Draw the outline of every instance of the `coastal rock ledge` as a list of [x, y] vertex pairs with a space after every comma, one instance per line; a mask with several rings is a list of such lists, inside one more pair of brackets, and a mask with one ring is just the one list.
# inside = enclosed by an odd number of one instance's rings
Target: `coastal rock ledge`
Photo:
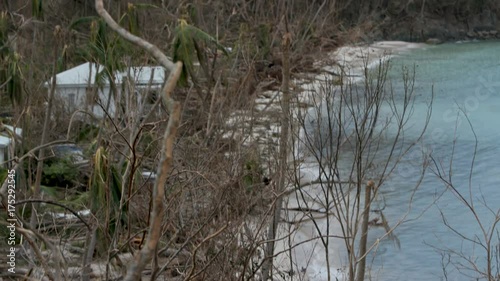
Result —
[[391, 0], [389, 1], [376, 1], [360, 4], [364, 7], [347, 7], [342, 19], [354, 26], [359, 26], [363, 31], [362, 39], [375, 41], [386, 40], [416, 42], [425, 42], [430, 39], [438, 39], [442, 41], [500, 39], [500, 1], [484, 1], [470, 0], [452, 1], [430, 0], [423, 1], [407, 0]]

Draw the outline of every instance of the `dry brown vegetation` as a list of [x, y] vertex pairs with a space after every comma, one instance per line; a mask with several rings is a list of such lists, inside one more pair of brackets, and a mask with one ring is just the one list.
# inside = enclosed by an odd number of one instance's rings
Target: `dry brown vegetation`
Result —
[[[210, 35], [217, 42], [203, 41], [188, 51], [200, 65], [186, 70], [189, 77], [186, 84], [177, 84], [177, 79], [166, 81], [165, 100], [157, 99], [152, 108], [126, 108], [116, 116], [99, 120], [87, 114], [83, 120], [67, 115], [57, 101], [48, 98], [54, 86], [43, 85], [53, 74], [86, 61], [98, 62], [111, 71], [134, 65], [162, 65], [173, 73], [177, 66], [166, 63], [146, 50], [125, 41], [107, 26], [101, 26], [92, 0], [2, 1], [2, 67], [12, 64], [12, 53], [20, 58], [8, 79], [20, 78], [21, 84], [11, 97], [6, 87], [2, 87], [1, 111], [12, 113], [12, 118], [3, 120], [24, 129], [23, 137], [16, 142], [14, 159], [9, 165], [18, 171], [17, 218], [25, 224], [17, 228], [19, 248], [16, 275], [0, 275], [15, 280], [68, 280], [77, 279], [118, 280], [127, 276], [131, 280], [206, 280], [260, 280], [286, 274], [273, 271], [274, 244], [268, 242], [274, 238], [272, 218], [279, 222], [285, 179], [289, 174], [286, 158], [289, 151], [278, 153], [276, 143], [269, 144], [270, 153], [263, 155], [261, 144], [251, 139], [254, 127], [271, 125], [258, 123], [261, 112], [253, 111], [255, 98], [265, 90], [290, 89], [288, 78], [299, 72], [315, 72], [313, 62], [325, 53], [344, 43], [372, 39], [371, 31], [380, 27], [372, 23], [378, 14], [375, 8], [390, 9], [383, 1], [364, 11], [361, 1], [132, 1], [106, 1], [106, 8], [115, 20], [128, 31], [153, 44], [164, 54], [175, 58], [176, 29], [184, 22]], [[40, 179], [45, 159], [42, 148], [61, 142], [79, 142], [91, 160], [77, 186], [43, 186]], [[357, 218], [348, 224], [359, 233], [355, 226], [362, 217], [363, 208], [357, 205]], [[70, 219], [53, 216], [57, 212], [80, 214]], [[156, 171], [157, 179], [141, 176], [142, 170]], [[289, 117], [288, 113], [271, 117], [278, 123]], [[355, 271], [356, 261], [362, 254], [352, 255], [351, 271]], [[227, 54], [217, 44], [233, 48]], [[234, 119], [234, 112], [251, 112]], [[84, 215], [77, 212], [88, 209], [92, 212]], [[76, 23], [87, 17], [94, 17], [83, 23]], [[282, 143], [291, 137], [282, 136]], [[356, 188], [364, 185], [358, 180]], [[4, 209], [6, 197], [2, 195]]]
[[[121, 64], [134, 65], [154, 63], [146, 52], [122, 41], [109, 29], [95, 30], [97, 25], [70, 25], [82, 17], [97, 16], [90, 1], [65, 5], [56, 1], [44, 1], [40, 8], [34, 2], [15, 2], [6, 2], [8, 13], [3, 15], [7, 24], [5, 42], [11, 52], [20, 55], [19, 73], [22, 78], [22, 88], [12, 106], [15, 124], [24, 129], [23, 140], [16, 148], [16, 155], [23, 156], [9, 165], [19, 171], [18, 198], [36, 201], [19, 201], [19, 221], [31, 217], [31, 223], [17, 230], [28, 242], [19, 253], [18, 274], [39, 278], [45, 275], [54, 280], [81, 278], [116, 278], [127, 270], [127, 253], [136, 253], [150, 241], [146, 239], [156, 191], [152, 181], [141, 178], [140, 173], [144, 167], [152, 171], [158, 162], [162, 144], [162, 135], [172, 115], [165, 113], [168, 107], [158, 102], [159, 113], [142, 118], [141, 109], [123, 112], [121, 118], [108, 118], [102, 121], [87, 116], [85, 122], [67, 115], [57, 102], [45, 99], [54, 87], [42, 85], [53, 73], [90, 59], [114, 69]], [[154, 277], [189, 279], [232, 279], [239, 275], [250, 278], [257, 273], [259, 265], [252, 262], [265, 238], [248, 223], [256, 219], [264, 224], [275, 199], [269, 184], [262, 180], [274, 172], [272, 159], [261, 158], [257, 144], [243, 145], [249, 131], [239, 125], [227, 127], [226, 122], [233, 111], [251, 109], [255, 93], [265, 87], [279, 88], [281, 77], [281, 52], [279, 47], [284, 25], [285, 1], [275, 4], [237, 2], [201, 3], [153, 3], [156, 7], [131, 6], [119, 1], [107, 7], [114, 19], [122, 19], [121, 24], [170, 53], [174, 30], [181, 18], [216, 38], [220, 44], [232, 47], [233, 51], [227, 56], [205, 44], [197, 59], [202, 67], [194, 73], [189, 73], [192, 82], [186, 87], [177, 87], [174, 98], [183, 104], [178, 140], [171, 144], [175, 149], [165, 191], [163, 217], [160, 222], [158, 246], [153, 246], [154, 258], [145, 273]], [[37, 145], [48, 146], [56, 141], [77, 141], [87, 148], [91, 161], [84, 189], [77, 192], [71, 187], [41, 187], [41, 170], [35, 171], [35, 166], [43, 167], [44, 154], [26, 152]], [[311, 30], [319, 21], [320, 6], [305, 4], [292, 9], [308, 9], [300, 18], [288, 19], [290, 26], [303, 38], [293, 41], [299, 54], [315, 45], [306, 43], [312, 37], [320, 36]], [[53, 201], [74, 212], [89, 208], [92, 215], [81, 215], [74, 219], [55, 219], [52, 213], [65, 211]], [[294, 72], [311, 65], [311, 60], [294, 57]], [[50, 250], [33, 252], [28, 245], [36, 248], [45, 242]], [[101, 266], [101, 270], [88, 270], [87, 265]], [[323, 45], [329, 48], [334, 45], [329, 38]], [[38, 191], [32, 194], [27, 186], [34, 186]], [[46, 132], [45, 141], [35, 138]], [[84, 130], [97, 131], [81, 136]], [[239, 136], [231, 139], [223, 136], [228, 134]], [[2, 95], [6, 105], [9, 101], [7, 95]], [[259, 232], [264, 233], [265, 227], [261, 224]], [[9, 63], [6, 57], [1, 63]]]

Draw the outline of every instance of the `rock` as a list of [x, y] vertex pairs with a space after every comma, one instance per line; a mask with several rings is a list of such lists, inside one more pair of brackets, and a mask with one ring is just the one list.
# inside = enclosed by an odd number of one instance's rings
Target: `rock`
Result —
[[261, 112], [268, 108], [268, 106], [264, 104], [257, 104], [254, 108], [257, 112]]
[[268, 104], [272, 102], [273, 102], [271, 98], [261, 98], [259, 97], [255, 99], [255, 103], [258, 104]]
[[394, 1], [389, 1], [388, 4], [387, 10], [389, 14], [394, 15], [400, 15], [405, 8], [405, 5], [404, 5], [402, 0], [392, 0]]
[[491, 26], [475, 26], [473, 29], [474, 32], [478, 33], [482, 32], [486, 32], [490, 33], [488, 32], [495, 30], [495, 27]]
[[477, 37], [477, 34], [475, 32], [471, 31], [469, 31], [468, 33], [467, 31], [467, 36], [471, 38], [473, 38]]
[[430, 39], [426, 40], [426, 44], [433, 45], [443, 44], [441, 43], [443, 42], [439, 39], [435, 38], [428, 38]]
[[273, 91], [265, 91], [261, 93], [258, 96], [261, 98], [267, 98], [269, 99], [274, 97], [275, 96], [275, 92]]

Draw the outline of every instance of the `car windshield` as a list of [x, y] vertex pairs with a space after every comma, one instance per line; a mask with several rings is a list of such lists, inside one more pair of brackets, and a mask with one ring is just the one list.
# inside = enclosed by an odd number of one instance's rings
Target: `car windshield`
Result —
[[71, 146], [67, 145], [69, 146], [58, 146], [54, 147], [54, 151], [56, 155], [61, 156], [65, 156], [74, 154], [83, 155], [83, 153], [81, 149], [77, 147], [72, 145]]
[[81, 148], [73, 144], [69, 144], [67, 145], [57, 145], [52, 147], [55, 156], [59, 158], [70, 158], [75, 164], [79, 164], [87, 161], [84, 156], [83, 151]]

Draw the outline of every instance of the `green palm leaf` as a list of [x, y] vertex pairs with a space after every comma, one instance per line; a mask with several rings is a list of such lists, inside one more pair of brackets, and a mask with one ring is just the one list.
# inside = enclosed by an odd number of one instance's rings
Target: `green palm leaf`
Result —
[[183, 68], [178, 83], [181, 87], [187, 85], [188, 76], [192, 76], [194, 64], [193, 59], [195, 53], [201, 65], [206, 65], [207, 61], [203, 48], [201, 48], [200, 44], [211, 44], [222, 51], [226, 55], [228, 55], [227, 49], [214, 38], [200, 29], [188, 24], [185, 19], [181, 19], [178, 26], [174, 30], [175, 37], [172, 46], [172, 56], [174, 61], [183, 61]]
[[8, 36], [9, 20], [7, 12], [1, 12], [0, 15], [0, 59], [3, 59], [9, 53], [9, 49], [7, 44], [8, 40]]
[[137, 3], [133, 5], [135, 6], [135, 7], [142, 10], [145, 9], [159, 9], [159, 7], [153, 4], [143, 3]]
[[21, 67], [20, 62], [20, 56], [16, 53], [12, 53], [7, 56], [5, 62], [7, 65], [6, 77], [5, 77], [8, 81], [6, 87], [6, 91], [10, 100], [11, 100], [12, 104], [20, 104], [23, 98], [23, 90], [22, 86], [23, 76]]
[[94, 21], [99, 20], [99, 17], [93, 16], [89, 16], [87, 17], [83, 17], [76, 19], [70, 23], [69, 27], [70, 29], [74, 29], [81, 25], [85, 24], [89, 24]]
[[213, 37], [203, 31], [202, 30], [188, 24], [187, 28], [192, 35], [193, 40], [202, 41], [209, 44], [213, 44], [216, 48], [222, 51], [225, 55], [229, 55], [226, 48], [221, 44]]
[[32, 14], [34, 18], [41, 20], [43, 20], [43, 1], [41, 0], [32, 0]]
[[101, 226], [98, 231], [98, 237], [100, 237], [97, 250], [101, 254], [105, 253], [109, 245], [109, 237], [112, 237], [116, 228], [116, 224], [119, 220], [126, 221], [126, 207], [124, 210], [120, 219], [116, 218], [119, 212], [121, 196], [121, 176], [118, 169], [112, 164], [111, 164], [103, 147], [99, 147], [94, 156], [94, 164], [90, 184], [89, 196], [92, 213], [101, 221]]
[[0, 84], [5, 85], [0, 91], [1, 94], [5, 94], [9, 99], [13, 105], [20, 104], [23, 98], [23, 69], [20, 55], [10, 49], [8, 42], [9, 16], [7, 12], [1, 12], [0, 15]]

